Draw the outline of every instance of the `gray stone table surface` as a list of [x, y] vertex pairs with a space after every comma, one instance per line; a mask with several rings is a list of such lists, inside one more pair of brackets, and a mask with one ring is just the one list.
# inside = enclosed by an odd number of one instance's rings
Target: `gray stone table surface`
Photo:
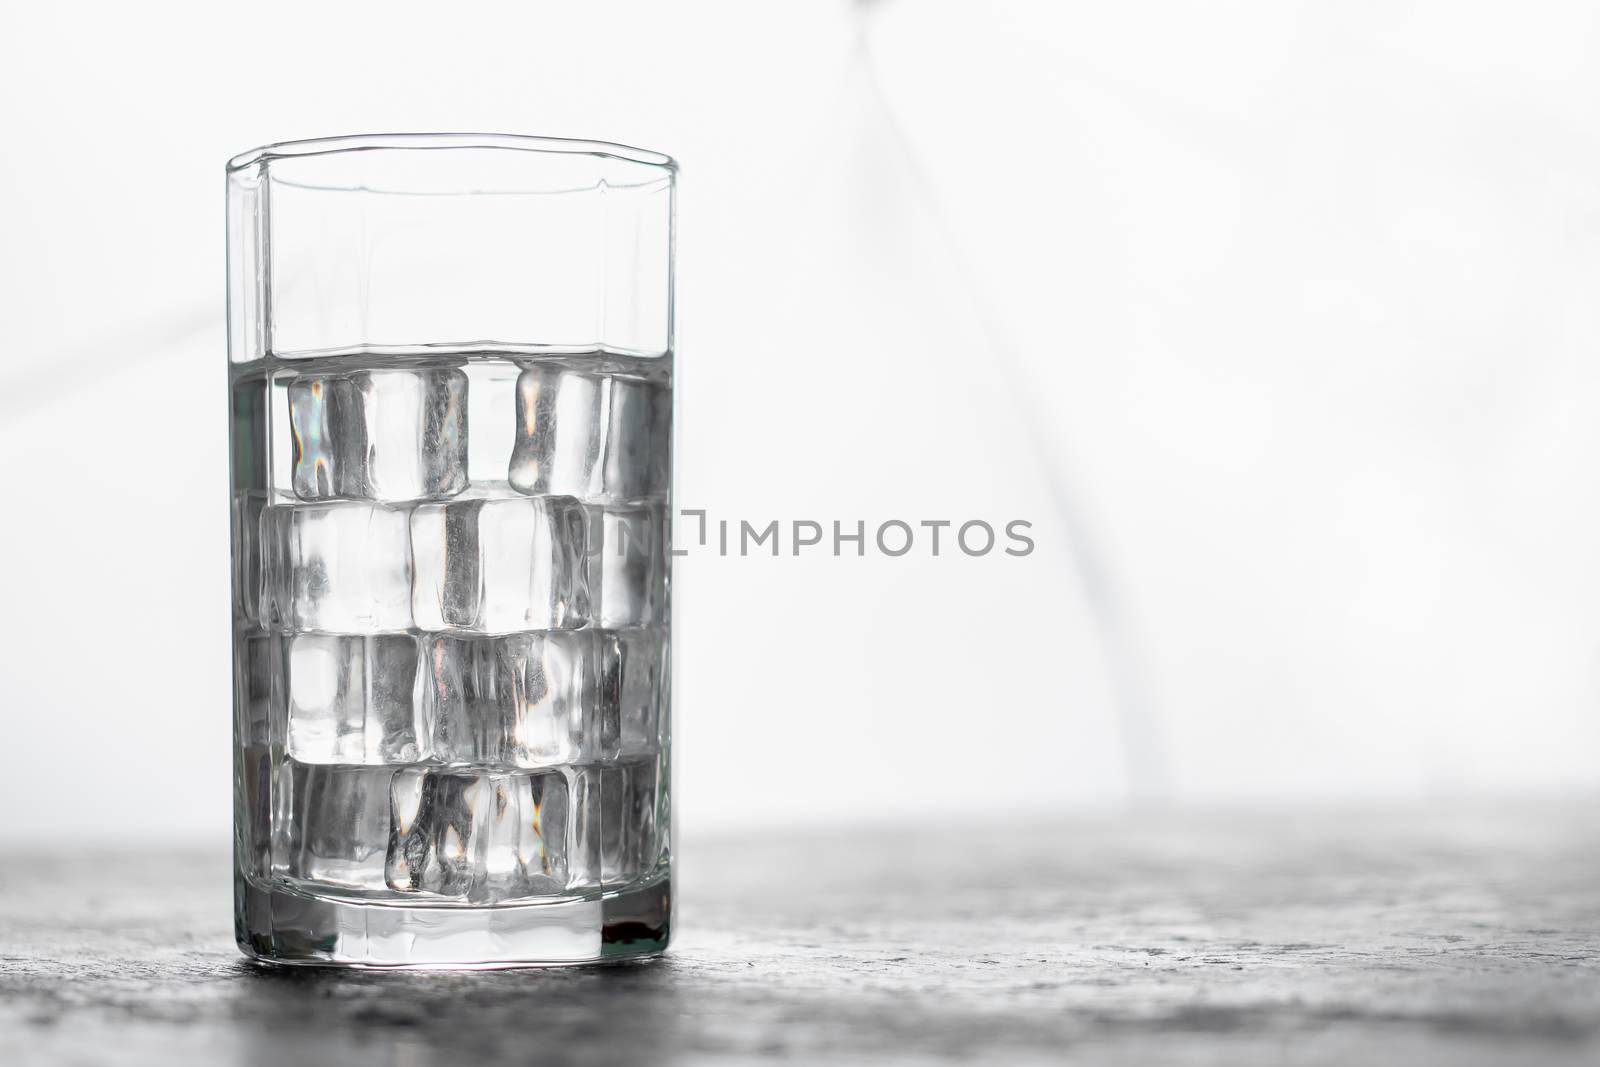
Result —
[[680, 839], [680, 901], [673, 950], [655, 962], [578, 969], [437, 974], [265, 969], [245, 963], [232, 948], [227, 859], [221, 852], [110, 849], [103, 841], [6, 846], [0, 870], [0, 1064], [454, 1064], [994, 1062], [1177, 1063], [1600, 1063], [1600, 808], [1590, 799], [1425, 813], [1401, 811], [970, 821], [959, 818], [962, 777], [952, 777], [949, 809], [931, 808], [920, 826], [785, 830], [745, 839]]

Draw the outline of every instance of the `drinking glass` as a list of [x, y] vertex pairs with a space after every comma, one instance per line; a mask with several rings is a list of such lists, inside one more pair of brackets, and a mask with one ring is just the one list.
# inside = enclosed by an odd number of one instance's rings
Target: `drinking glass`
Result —
[[670, 929], [670, 548], [674, 163], [666, 156], [613, 144], [517, 136], [444, 134], [351, 137], [277, 144], [237, 156], [227, 166], [235, 767], [235, 919], [239, 947], [255, 960], [379, 967], [486, 967], [578, 962], [659, 953]]

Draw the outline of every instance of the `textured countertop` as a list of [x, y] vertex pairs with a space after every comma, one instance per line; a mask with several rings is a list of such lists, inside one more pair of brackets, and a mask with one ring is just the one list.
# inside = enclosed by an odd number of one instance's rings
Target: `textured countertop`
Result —
[[1600, 1050], [1600, 805], [1589, 801], [1437, 813], [1262, 814], [963, 823], [934, 810], [920, 827], [782, 831], [747, 840], [680, 839], [681, 900], [673, 951], [656, 962], [581, 969], [432, 975], [265, 969], [245, 963], [232, 946], [227, 857], [221, 852], [137, 853], [88, 842], [51, 849], [11, 844], [0, 867], [0, 1063], [517, 1064], [937, 1061], [1146, 1063], [1597, 1063]]

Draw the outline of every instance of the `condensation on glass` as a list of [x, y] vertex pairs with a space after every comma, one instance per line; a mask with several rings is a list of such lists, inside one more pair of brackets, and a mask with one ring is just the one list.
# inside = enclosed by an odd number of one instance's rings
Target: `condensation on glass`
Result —
[[236, 931], [242, 950], [258, 960], [374, 966], [505, 966], [583, 961], [660, 952], [670, 930], [670, 561], [673, 162], [665, 156], [611, 144], [509, 136], [406, 134], [272, 145], [237, 157], [227, 165], [235, 764]]

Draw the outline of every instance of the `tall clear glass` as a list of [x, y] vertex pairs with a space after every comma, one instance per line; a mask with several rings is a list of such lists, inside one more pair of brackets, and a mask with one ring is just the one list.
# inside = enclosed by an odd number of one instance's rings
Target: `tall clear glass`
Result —
[[400, 134], [270, 145], [234, 158], [227, 166], [234, 669], [236, 932], [242, 951], [261, 961], [388, 967], [510, 966], [588, 961], [661, 952], [670, 928], [670, 645], [673, 161], [620, 145], [515, 136]]

